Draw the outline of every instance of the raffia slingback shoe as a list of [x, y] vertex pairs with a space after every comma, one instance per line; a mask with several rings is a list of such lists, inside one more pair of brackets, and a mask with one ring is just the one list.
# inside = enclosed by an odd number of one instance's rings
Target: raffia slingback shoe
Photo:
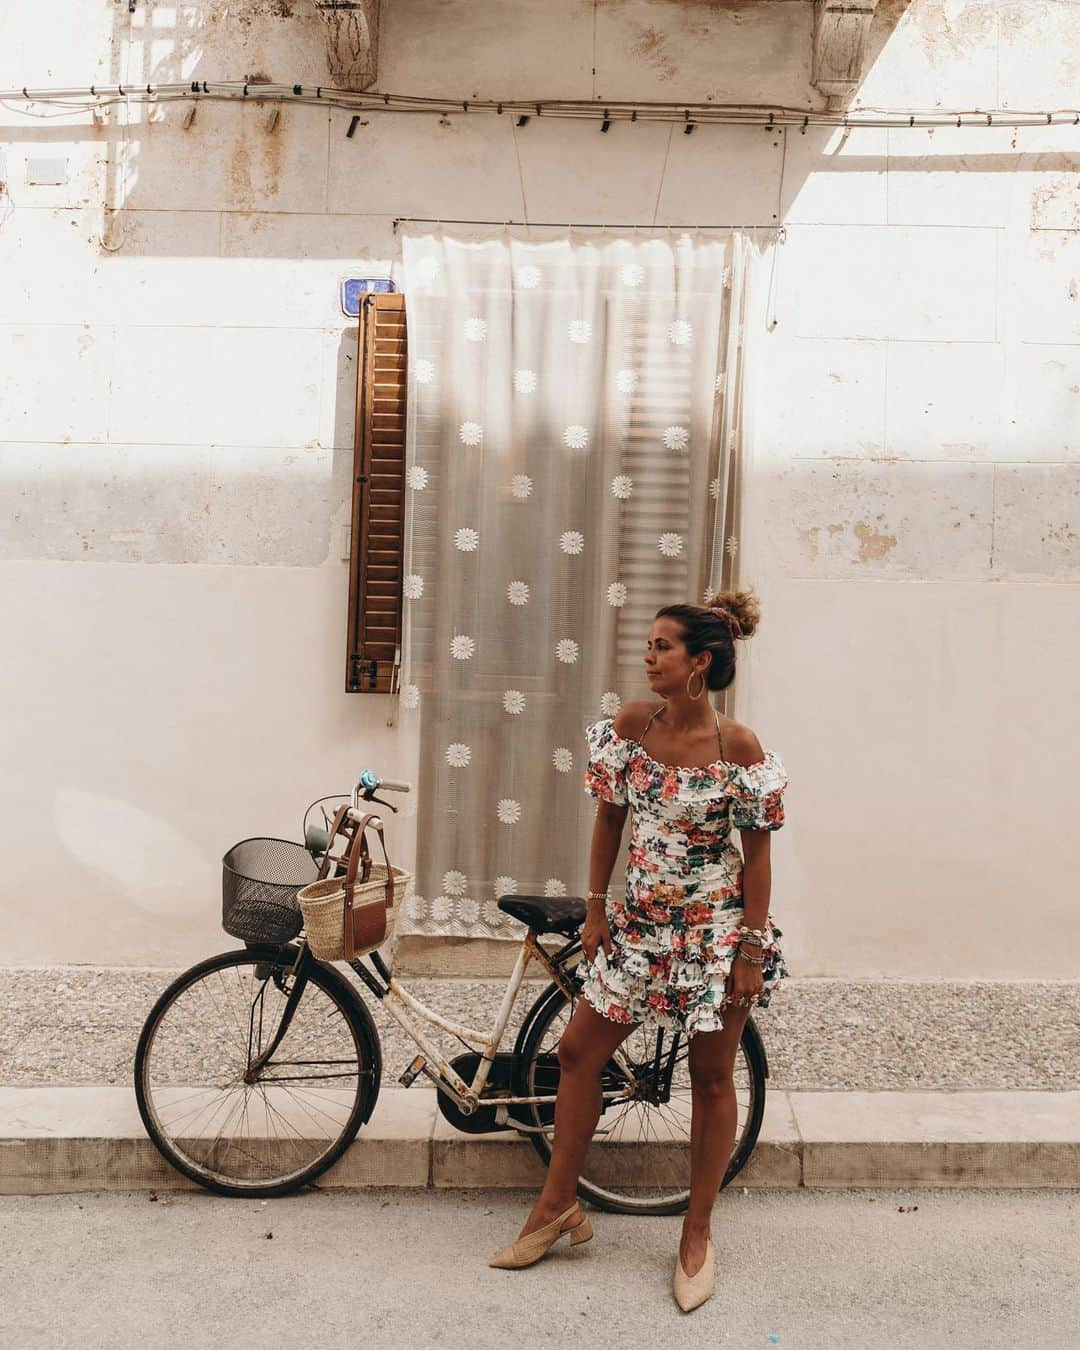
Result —
[[[539, 1260], [562, 1235], [561, 1226], [579, 1207], [577, 1202], [548, 1224], [516, 1240], [496, 1253], [489, 1262], [489, 1267], [515, 1269], [530, 1265]], [[588, 1241], [594, 1234], [588, 1217], [583, 1214], [580, 1223], [566, 1230], [570, 1237], [571, 1245], [575, 1245]]]
[[708, 1239], [705, 1259], [699, 1271], [694, 1276], [688, 1276], [682, 1266], [681, 1251], [677, 1258], [673, 1287], [674, 1296], [682, 1311], [690, 1311], [706, 1301], [713, 1293], [715, 1286], [715, 1258], [712, 1240]]

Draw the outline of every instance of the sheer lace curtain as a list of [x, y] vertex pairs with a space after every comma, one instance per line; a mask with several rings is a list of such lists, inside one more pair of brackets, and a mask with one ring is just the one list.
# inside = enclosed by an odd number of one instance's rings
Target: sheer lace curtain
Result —
[[594, 803], [584, 792], [585, 725], [648, 693], [642, 658], [652, 616], [661, 604], [696, 599], [734, 580], [737, 560], [742, 327], [747, 273], [757, 254], [743, 233], [540, 237], [508, 230], [478, 241], [435, 232], [406, 233], [403, 243], [409, 358], [405, 597], [401, 718], [419, 720], [416, 878], [398, 932], [520, 939], [521, 925], [496, 908], [500, 894], [584, 894]]

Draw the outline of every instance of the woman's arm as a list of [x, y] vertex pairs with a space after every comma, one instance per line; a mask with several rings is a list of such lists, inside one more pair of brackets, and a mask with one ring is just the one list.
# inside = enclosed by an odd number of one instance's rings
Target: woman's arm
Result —
[[[744, 858], [743, 879], [743, 923], [750, 929], [763, 929], [768, 916], [771, 891], [771, 832], [766, 830], [750, 830], [740, 830], [741, 850]], [[754, 732], [750, 728], [739, 725], [729, 735], [729, 755], [732, 761], [747, 768], [764, 759], [764, 750]], [[748, 946], [752, 953], [757, 950]]]
[[[628, 806], [600, 801], [597, 808], [591, 840], [588, 889], [592, 892], [606, 892], [610, 879], [619, 851]], [[589, 909], [603, 910], [600, 901], [589, 904]]]
[[764, 929], [769, 910], [771, 887], [771, 832], [763, 830], [741, 830], [740, 839], [744, 859], [743, 876], [743, 924], [752, 929]]

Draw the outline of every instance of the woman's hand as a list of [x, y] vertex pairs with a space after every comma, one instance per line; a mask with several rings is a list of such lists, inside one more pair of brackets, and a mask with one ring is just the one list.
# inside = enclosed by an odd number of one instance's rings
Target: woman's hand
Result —
[[[725, 1002], [737, 1006], [752, 1006], [749, 999], [755, 994], [760, 994], [763, 989], [763, 979], [762, 968], [742, 959], [736, 954], [725, 985]], [[758, 948], [749, 947], [751, 955], [759, 955]]]
[[595, 960], [597, 951], [602, 944], [607, 956], [612, 955], [613, 947], [609, 924], [604, 909], [590, 904], [581, 933], [582, 946], [586, 956], [590, 962]]

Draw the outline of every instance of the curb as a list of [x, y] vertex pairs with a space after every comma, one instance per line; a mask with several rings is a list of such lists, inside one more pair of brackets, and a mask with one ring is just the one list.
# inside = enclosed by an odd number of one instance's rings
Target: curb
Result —
[[[759, 1188], [885, 1188], [919, 1186], [959, 1188], [1080, 1188], [1080, 1091], [842, 1092], [787, 1092], [775, 1088], [767, 1095], [765, 1118], [755, 1151], [734, 1184]], [[199, 1189], [162, 1160], [144, 1132], [131, 1088], [110, 1086], [0, 1087], [0, 1194], [42, 1194], [108, 1190]], [[411, 1090], [384, 1088], [372, 1117], [348, 1151], [317, 1183], [321, 1187], [538, 1188], [545, 1168], [525, 1138], [502, 1132], [470, 1136], [457, 1131], [438, 1113], [435, 1090], [418, 1085]]]

